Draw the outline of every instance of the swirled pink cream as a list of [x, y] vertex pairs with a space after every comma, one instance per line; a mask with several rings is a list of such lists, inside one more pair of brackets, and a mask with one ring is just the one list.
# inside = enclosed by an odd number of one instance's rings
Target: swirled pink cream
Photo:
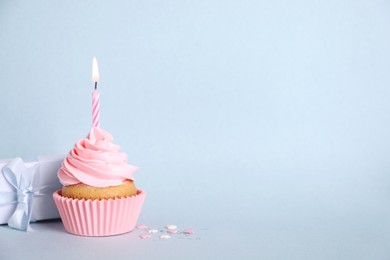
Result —
[[82, 183], [95, 187], [104, 187], [121, 185], [125, 179], [133, 180], [133, 174], [139, 169], [135, 166], [127, 164], [127, 154], [120, 152], [120, 146], [113, 143], [113, 138], [109, 133], [98, 127], [92, 127], [87, 137], [78, 141], [63, 162], [61, 167], [58, 171], [58, 176], [61, 183], [66, 186]]

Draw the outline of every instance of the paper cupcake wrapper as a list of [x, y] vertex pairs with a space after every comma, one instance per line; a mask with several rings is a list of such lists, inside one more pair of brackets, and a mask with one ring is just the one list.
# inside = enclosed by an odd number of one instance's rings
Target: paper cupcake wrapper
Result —
[[143, 190], [138, 190], [136, 195], [130, 197], [115, 199], [90, 200], [66, 198], [61, 195], [61, 190], [57, 190], [53, 195], [54, 200], [58, 210], [66, 231], [72, 234], [84, 236], [109, 236], [121, 234], [129, 232], [134, 229], [142, 208], [146, 194]]

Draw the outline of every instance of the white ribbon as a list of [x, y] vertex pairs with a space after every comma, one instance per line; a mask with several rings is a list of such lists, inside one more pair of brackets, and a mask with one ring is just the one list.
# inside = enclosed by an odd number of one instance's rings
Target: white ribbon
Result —
[[13, 188], [15, 192], [0, 192], [0, 205], [16, 204], [16, 208], [8, 221], [8, 225], [12, 228], [25, 231], [29, 231], [31, 230], [30, 226], [31, 214], [32, 213], [31, 206], [33, 198], [39, 196], [51, 195], [57, 188], [55, 183], [38, 187], [35, 187], [34, 183], [39, 183], [39, 175], [36, 174], [39, 167], [37, 163], [31, 167], [27, 168], [21, 158], [15, 158], [2, 168], [2, 172], [6, 180]]

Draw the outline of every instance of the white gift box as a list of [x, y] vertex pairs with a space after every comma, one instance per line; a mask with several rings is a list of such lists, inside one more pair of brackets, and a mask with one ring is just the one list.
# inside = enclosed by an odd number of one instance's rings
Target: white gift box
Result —
[[[59, 214], [52, 197], [53, 192], [61, 188], [62, 186], [59, 181], [57, 176], [57, 172], [65, 156], [58, 156], [56, 157], [40, 157], [37, 161], [31, 162], [24, 162], [19, 158], [4, 160], [0, 160], [0, 224], [7, 224], [20, 205], [24, 203], [28, 206], [28, 222], [33, 222], [43, 220], [59, 218]], [[25, 183], [27, 179], [29, 182], [26, 189], [19, 189], [15, 183]], [[9, 170], [10, 165], [13, 165], [13, 170]], [[23, 217], [19, 214], [18, 219]], [[13, 184], [10, 179], [14, 180]]]

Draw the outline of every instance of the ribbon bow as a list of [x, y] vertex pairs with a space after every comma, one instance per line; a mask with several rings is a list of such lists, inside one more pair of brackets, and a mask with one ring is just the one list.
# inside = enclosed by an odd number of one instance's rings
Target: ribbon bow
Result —
[[31, 215], [32, 212], [31, 207], [33, 197], [47, 195], [52, 193], [51, 185], [46, 185], [38, 187], [34, 187], [34, 184], [39, 182], [37, 173], [38, 165], [36, 164], [31, 167], [27, 168], [21, 158], [15, 158], [2, 168], [3, 175], [9, 184], [14, 188], [14, 192], [0, 192], [0, 205], [12, 204], [16, 204], [16, 208], [8, 221], [8, 225], [12, 228], [25, 231], [31, 231], [30, 225]]

